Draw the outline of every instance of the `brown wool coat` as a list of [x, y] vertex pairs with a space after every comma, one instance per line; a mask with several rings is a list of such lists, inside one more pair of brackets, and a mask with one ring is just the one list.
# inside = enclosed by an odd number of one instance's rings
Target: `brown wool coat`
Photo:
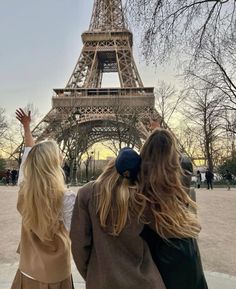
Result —
[[123, 230], [118, 237], [113, 237], [102, 230], [96, 212], [94, 201], [95, 187], [93, 183], [89, 183], [80, 189], [76, 200], [72, 219], [71, 230], [72, 252], [76, 266], [86, 282], [86, 289], [166, 289], [158, 270], [153, 262], [147, 245], [140, 236], [140, 234], [143, 228], [143, 224], [138, 223], [136, 219], [132, 218]]

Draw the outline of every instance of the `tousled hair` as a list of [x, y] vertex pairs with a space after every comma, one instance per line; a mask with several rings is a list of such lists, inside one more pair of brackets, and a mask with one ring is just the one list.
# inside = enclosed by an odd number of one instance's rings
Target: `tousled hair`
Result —
[[196, 205], [187, 194], [181, 181], [183, 178], [183, 172], [180, 165], [180, 157], [175, 140], [171, 132], [165, 129], [156, 129], [149, 137], [141, 149], [141, 153], [142, 163], [139, 177], [140, 185], [140, 190], [148, 199], [147, 205], [154, 217], [156, 229], [159, 235], [166, 239], [172, 237], [180, 238], [191, 237], [197, 237], [200, 230], [200, 226], [195, 214], [191, 212], [190, 207], [196, 209]]
[[60, 225], [59, 217], [60, 217], [63, 200], [63, 196], [65, 189], [63, 171], [61, 167], [61, 163], [60, 152], [57, 143], [54, 141], [43, 141], [34, 146], [29, 153], [24, 165], [24, 171], [25, 179], [21, 187], [24, 197], [22, 217], [23, 219], [23, 224], [27, 229], [32, 230], [43, 240], [53, 240], [54, 234], [58, 232]]
[[131, 214], [137, 218], [137, 220], [142, 220], [142, 214], [144, 210], [145, 206], [146, 199], [144, 195], [138, 193], [137, 186], [137, 182], [125, 178], [118, 173], [115, 167], [115, 158], [108, 163], [108, 164], [102, 173], [95, 182], [96, 192], [97, 192], [95, 197], [96, 203], [96, 211], [99, 218], [100, 224], [103, 229], [109, 234], [114, 236], [118, 236], [121, 232], [130, 218]]

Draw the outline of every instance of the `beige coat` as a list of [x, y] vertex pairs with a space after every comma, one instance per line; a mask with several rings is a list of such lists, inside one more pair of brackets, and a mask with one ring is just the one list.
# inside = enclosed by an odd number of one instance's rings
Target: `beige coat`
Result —
[[[22, 223], [21, 235], [21, 239], [19, 247], [20, 259], [19, 269], [23, 272], [32, 277], [38, 281], [45, 283], [54, 283], [59, 282], [68, 278], [71, 274], [70, 242], [68, 234], [65, 228], [63, 223], [61, 223], [60, 234], [56, 234], [53, 241], [42, 241], [37, 233], [26, 229]], [[22, 213], [24, 197], [23, 193], [20, 189], [17, 206], [19, 212]]]
[[113, 237], [102, 230], [96, 212], [94, 200], [95, 188], [93, 183], [89, 183], [80, 189], [76, 200], [72, 220], [71, 229], [72, 251], [75, 263], [79, 271], [85, 280], [87, 289], [166, 289], [158, 270], [152, 260], [149, 249], [147, 245], [140, 236], [143, 229], [143, 224], [138, 223], [136, 218], [131, 219], [118, 237]]

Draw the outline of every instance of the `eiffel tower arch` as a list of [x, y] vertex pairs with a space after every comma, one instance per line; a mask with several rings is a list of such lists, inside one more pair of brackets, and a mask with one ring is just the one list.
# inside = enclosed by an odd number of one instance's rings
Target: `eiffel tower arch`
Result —
[[[113, 140], [122, 142], [140, 148], [148, 133], [145, 127], [144, 121], [151, 113], [158, 115], [154, 108], [154, 87], [144, 87], [144, 86], [135, 63], [132, 50], [133, 46], [133, 35], [127, 28], [125, 23], [121, 0], [95, 0], [91, 19], [88, 31], [82, 34], [83, 47], [81, 53], [73, 71], [65, 88], [58, 89], [54, 89], [54, 94], [52, 98], [52, 109], [34, 129], [33, 134], [38, 140], [51, 137], [57, 140], [65, 150], [70, 143], [73, 147], [73, 154], [66, 156], [71, 159], [76, 158], [81, 155], [90, 147], [94, 144], [106, 140]], [[105, 73], [118, 73], [120, 87], [106, 88], [102, 87], [102, 81]]]

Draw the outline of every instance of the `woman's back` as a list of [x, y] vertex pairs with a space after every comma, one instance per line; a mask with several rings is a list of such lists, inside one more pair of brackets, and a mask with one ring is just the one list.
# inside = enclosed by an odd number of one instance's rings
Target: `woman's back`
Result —
[[[24, 218], [23, 217], [21, 232], [21, 239], [19, 247], [20, 258], [19, 267], [20, 271], [26, 274], [32, 278], [41, 282], [48, 283], [52, 283], [59, 282], [67, 278], [71, 275], [70, 241], [68, 232], [70, 225], [70, 220], [75, 198], [74, 192], [69, 191], [61, 193], [62, 201], [62, 205], [56, 209], [56, 220], [54, 221], [56, 229], [52, 232], [52, 234], [47, 235], [52, 238], [47, 237], [43, 231], [44, 227], [41, 227], [40, 210], [38, 213], [38, 222], [29, 228], [24, 222]], [[23, 169], [25, 163], [29, 165], [29, 155], [32, 151], [32, 147], [25, 148], [20, 169], [20, 177], [19, 181], [20, 185], [18, 196], [17, 208], [20, 214], [24, 217], [28, 209], [25, 205], [26, 201], [29, 199], [24, 188], [28, 189], [28, 194], [31, 194], [36, 206], [37, 206], [43, 196], [39, 195], [39, 198], [32, 196], [33, 192], [34, 191], [29, 188], [34, 185], [33, 181], [29, 186], [23, 175]], [[48, 188], [48, 194], [50, 194], [50, 190]], [[51, 198], [53, 198], [53, 194], [51, 193]], [[43, 145], [47, 145], [46, 141]], [[46, 197], [44, 197], [44, 201], [46, 201]]]
[[75, 197], [72, 192], [65, 193], [65, 186], [63, 173], [61, 167], [61, 156], [59, 148], [56, 142], [52, 141], [43, 141], [35, 144], [30, 128], [31, 117], [29, 111], [27, 115], [21, 108], [16, 111], [16, 118], [22, 123], [24, 130], [25, 148], [20, 169], [18, 181], [20, 188], [18, 196], [17, 208], [20, 213], [22, 218], [21, 237], [20, 244], [18, 248], [18, 252], [20, 256], [19, 268], [17, 272], [12, 285], [11, 289], [37, 289], [41, 288], [70, 289], [73, 287], [71, 276], [70, 241], [68, 231], [73, 206]]
[[[57, 231], [54, 235], [53, 239], [49, 240], [42, 240], [40, 232], [36, 230], [29, 230], [25, 227], [23, 223], [21, 229], [21, 241], [19, 247], [20, 258], [19, 267], [20, 271], [25, 273], [35, 279], [41, 282], [48, 283], [55, 283], [63, 280], [67, 278], [71, 275], [70, 242], [68, 234], [65, 225], [61, 219], [59, 227]], [[24, 198], [24, 194], [21, 190], [19, 191], [17, 207], [19, 212], [22, 213], [23, 209]]]
[[139, 223], [137, 217], [131, 216], [119, 236], [113, 236], [104, 230], [101, 226], [96, 210], [96, 203], [95, 196], [97, 192], [95, 183], [89, 183], [79, 190], [75, 205], [72, 221], [71, 231], [72, 247], [73, 256], [78, 269], [86, 281], [86, 288], [89, 289], [134, 289], [161, 289], [165, 287], [161, 278], [158, 270], [153, 262], [148, 248], [146, 244], [140, 236], [144, 224]]
[[147, 213], [148, 226], [146, 225], [144, 230], [141, 235], [148, 243], [154, 260], [161, 273], [167, 289], [200, 289], [207, 288], [202, 266], [196, 238], [200, 230], [200, 225], [196, 215], [193, 211], [197, 206], [190, 198], [187, 192], [189, 190], [190, 182], [183, 181], [183, 177], [189, 177], [182, 172], [179, 155], [173, 135], [168, 131], [164, 129], [156, 129], [150, 136], [142, 148], [141, 153], [142, 161], [140, 177], [140, 184], [141, 190], [148, 198], [146, 211]]

